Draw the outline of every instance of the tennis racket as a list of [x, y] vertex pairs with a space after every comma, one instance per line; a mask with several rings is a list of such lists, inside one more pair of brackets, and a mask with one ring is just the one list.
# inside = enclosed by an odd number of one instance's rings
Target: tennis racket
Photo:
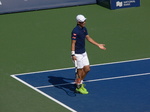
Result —
[[79, 74], [78, 76], [77, 65], [77, 61], [76, 60], [74, 61], [75, 67], [75, 84], [79, 85], [81, 81]]

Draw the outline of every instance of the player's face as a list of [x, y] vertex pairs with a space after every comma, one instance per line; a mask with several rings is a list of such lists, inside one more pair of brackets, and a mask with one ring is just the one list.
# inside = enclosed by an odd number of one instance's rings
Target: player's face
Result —
[[81, 27], [85, 27], [86, 21], [82, 22], [78, 22], [78, 23]]

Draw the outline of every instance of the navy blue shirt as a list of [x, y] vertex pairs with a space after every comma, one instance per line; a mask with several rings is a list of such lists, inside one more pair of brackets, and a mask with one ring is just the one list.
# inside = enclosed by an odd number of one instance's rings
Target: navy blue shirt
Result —
[[85, 52], [85, 39], [87, 34], [88, 36], [88, 33], [86, 27], [80, 27], [78, 24], [73, 30], [71, 36], [72, 34], [71, 38], [72, 40], [76, 40], [75, 48], [75, 52], [76, 54], [80, 54]]

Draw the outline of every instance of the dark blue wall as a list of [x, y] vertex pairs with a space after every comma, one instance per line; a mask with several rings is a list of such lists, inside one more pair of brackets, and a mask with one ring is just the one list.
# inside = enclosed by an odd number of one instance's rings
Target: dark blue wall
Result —
[[44, 9], [57, 8], [62, 7], [75, 6], [79, 5], [94, 4], [96, 3], [96, 0], [0, 0], [0, 14], [9, 13], [15, 12], [28, 11], [35, 10]]

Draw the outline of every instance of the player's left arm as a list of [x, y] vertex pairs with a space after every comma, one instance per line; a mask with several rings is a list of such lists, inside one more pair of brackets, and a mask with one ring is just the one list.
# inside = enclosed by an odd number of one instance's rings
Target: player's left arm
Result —
[[86, 39], [91, 43], [99, 47], [100, 49], [105, 50], [106, 50], [105, 45], [106, 44], [100, 44], [98, 43], [94, 40], [88, 35], [86, 35]]

